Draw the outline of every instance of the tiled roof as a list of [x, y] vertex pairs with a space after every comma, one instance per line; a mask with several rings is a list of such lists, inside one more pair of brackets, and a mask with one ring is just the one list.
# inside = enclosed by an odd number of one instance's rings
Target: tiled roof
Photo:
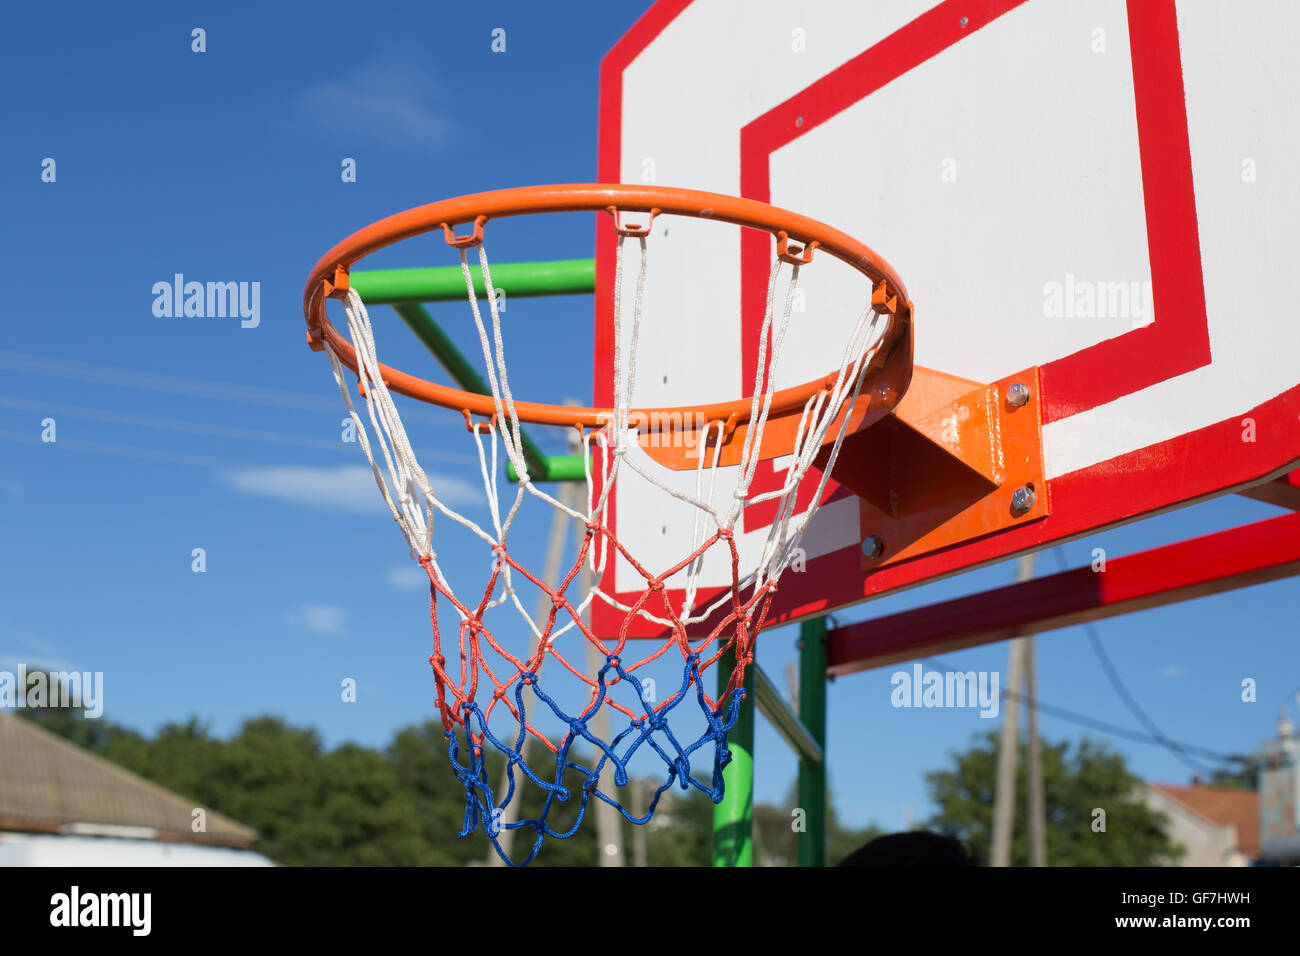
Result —
[[162, 840], [246, 848], [257, 838], [255, 831], [206, 808], [206, 832], [196, 833], [191, 830], [193, 810], [202, 806], [73, 744], [35, 725], [32, 721], [0, 712], [0, 830], [31, 832], [59, 832], [73, 824], [86, 824], [152, 828]]
[[1258, 827], [1259, 819], [1258, 795], [1256, 791], [1232, 788], [1218, 788], [1199, 785], [1189, 787], [1160, 784], [1150, 784], [1152, 789], [1158, 791], [1200, 817], [1219, 824], [1230, 824], [1236, 827], [1238, 849], [1247, 856], [1253, 858], [1258, 857], [1260, 848]]

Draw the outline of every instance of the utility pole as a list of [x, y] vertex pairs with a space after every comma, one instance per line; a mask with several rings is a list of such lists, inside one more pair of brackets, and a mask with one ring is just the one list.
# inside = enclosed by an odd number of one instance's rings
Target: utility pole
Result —
[[1027, 777], [1030, 847], [1030, 866], [1047, 867], [1047, 857], [1045, 827], [1045, 804], [1041, 744], [1038, 729], [1038, 712], [1036, 704], [1036, 670], [1034, 636], [1024, 636], [1027, 695], [1028, 739]]
[[[648, 866], [646, 832], [648, 824], [632, 827], [633, 857], [633, 866], [642, 868]], [[644, 816], [648, 807], [649, 797], [652, 787], [649, 780], [637, 778], [629, 780], [636, 804], [634, 811], [637, 816]]]
[[[589, 796], [588, 807], [594, 811], [598, 846], [598, 865], [604, 867], [624, 867], [625, 863], [621, 818], [617, 809], [595, 796]], [[609, 707], [606, 703], [590, 718], [589, 727], [596, 739], [611, 740]], [[596, 646], [583, 638], [586, 648], [587, 672], [593, 676], [607, 663]], [[599, 776], [598, 787], [605, 793], [613, 795], [616, 791], [614, 763], [607, 759]], [[591, 584], [590, 565], [585, 561], [578, 579], [581, 583], [580, 594], [584, 596], [589, 592]], [[637, 788], [630, 779], [626, 798], [630, 801]], [[590, 622], [590, 612], [584, 614], [584, 618]]]
[[[568, 535], [568, 528], [573, 519], [564, 511], [555, 508], [541, 579], [544, 583], [561, 581], [559, 571]], [[528, 785], [525, 777], [515, 769], [517, 790], [509, 804], [502, 808], [497, 823], [500, 829], [495, 838], [502, 852], [510, 856], [516, 831], [506, 825], [517, 822], [523, 795], [523, 783]], [[537, 597], [533, 619], [539, 623], [545, 620], [552, 606], [551, 596], [543, 590]], [[557, 496], [560, 501], [572, 508], [577, 497], [571, 484], [562, 485]], [[498, 793], [504, 795], [508, 790], [508, 777], [511, 767], [507, 762]], [[497, 852], [489, 850], [488, 866], [502, 866], [506, 865]], [[530, 736], [525, 732], [520, 749], [521, 758], [526, 760]], [[583, 506], [579, 501], [575, 510]], [[532, 651], [536, 654], [536, 642]]]
[[[598, 848], [598, 866], [625, 866], [621, 822], [617, 809], [592, 796], [588, 804], [594, 811]], [[570, 526], [574, 520], [566, 511], [557, 508], [554, 512], [541, 581], [558, 585], [563, 579], [560, 569]], [[522, 792], [516, 789], [515, 798], [501, 811], [497, 841], [503, 852], [510, 855], [515, 831], [505, 826], [517, 821]], [[586, 505], [584, 487], [576, 482], [562, 483], [556, 498], [570, 510], [582, 513]], [[603, 706], [589, 721], [594, 736], [609, 740], [609, 710]], [[551, 595], [543, 590], [536, 599], [534, 622], [543, 622], [550, 613], [552, 605]], [[596, 647], [584, 639], [588, 672], [595, 675], [605, 663]], [[579, 576], [578, 603], [582, 601], [592, 587], [590, 563], [585, 559]], [[600, 775], [599, 787], [607, 793], [615, 792], [614, 766], [607, 761]], [[493, 851], [488, 858], [489, 866], [504, 866], [500, 856]], [[570, 433], [570, 450], [576, 452], [580, 449], [576, 433]], [[529, 741], [526, 733], [520, 752], [525, 759]], [[500, 793], [506, 793], [508, 782], [504, 772]], [[589, 606], [582, 618], [589, 625], [591, 611]], [[562, 626], [557, 615], [556, 627]]]
[[[1006, 867], [1011, 865], [1011, 850], [1014, 827], [1019, 741], [1019, 702], [1024, 675], [1027, 669], [1026, 638], [1019, 637], [1012, 640], [1009, 654], [1008, 683], [1004, 699], [1002, 735], [1000, 745], [994, 809], [994, 818], [990, 864], [995, 867]], [[1016, 580], [1023, 581], [1032, 579], [1034, 558], [1032, 554], [1019, 558]]]

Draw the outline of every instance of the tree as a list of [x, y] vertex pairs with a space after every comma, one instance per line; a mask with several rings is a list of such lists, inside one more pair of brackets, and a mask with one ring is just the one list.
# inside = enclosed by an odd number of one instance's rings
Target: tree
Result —
[[[803, 810], [798, 805], [798, 786], [795, 782], [788, 791], [783, 806], [755, 805], [754, 813], [755, 862], [761, 865], [792, 866], [797, 865], [799, 832], [795, 829], [796, 824], [807, 824], [806, 817], [795, 812]], [[833, 799], [828, 795], [825, 824], [827, 842], [826, 863], [833, 867], [859, 847], [885, 831], [873, 825], [860, 830], [843, 826], [835, 810]]]
[[[326, 750], [317, 732], [268, 716], [249, 719], [228, 739], [216, 738], [199, 719], [165, 725], [152, 739], [103, 719], [87, 720], [74, 710], [19, 710], [47, 729], [130, 770], [258, 831], [256, 850], [286, 865], [412, 865], [459, 866], [486, 861], [492, 851], [480, 824], [467, 839], [458, 839], [466, 814], [466, 791], [451, 772], [443, 727], [436, 721], [400, 728], [381, 751], [348, 743]], [[663, 793], [655, 816], [646, 827], [646, 855], [649, 866], [708, 866], [711, 862], [714, 805], [703, 792], [675, 785]], [[791, 809], [796, 802], [793, 788], [784, 807], [755, 806], [755, 861], [794, 864], [797, 854]], [[598, 860], [591, 801], [582, 825], [570, 839], [546, 838], [534, 866], [593, 866]], [[844, 829], [830, 810], [827, 821], [828, 861], [833, 864], [880, 831]], [[551, 810], [547, 822], [556, 830], [568, 830], [576, 819], [583, 776], [571, 769], [564, 780], [574, 797]], [[545, 797], [544, 791], [517, 773], [522, 820], [539, 816]], [[529, 749], [533, 768], [543, 779], [553, 779], [554, 763], [539, 744]], [[617, 795], [638, 809], [663, 779], [644, 779], [634, 801], [629, 787]], [[517, 829], [512, 856], [522, 860], [536, 838], [532, 830]], [[495, 787], [501, 779], [504, 757], [488, 753], [488, 778]], [[620, 822], [630, 863], [633, 824]], [[591, 766], [580, 749], [572, 750], [570, 760]]]
[[1259, 789], [1258, 778], [1259, 766], [1256, 761], [1245, 762], [1239, 769], [1216, 768], [1212, 771], [1206, 785], [1213, 787], [1246, 789], [1254, 791]]
[[[1086, 738], [1076, 744], [1043, 742], [1042, 752], [1048, 862], [1057, 866], [1150, 866], [1176, 858], [1183, 850], [1167, 837], [1165, 817], [1149, 808], [1141, 801], [1142, 782], [1127, 771], [1123, 757]], [[955, 768], [926, 774], [930, 794], [939, 811], [929, 822], [931, 828], [964, 841], [982, 865], [989, 862], [999, 734], [991, 732], [978, 738], [971, 750], [955, 755]], [[1012, 865], [1029, 865], [1026, 771], [1027, 748], [1023, 746], [1018, 764], [1016, 826], [1012, 843]], [[1097, 811], [1104, 811], [1104, 831], [1097, 829], [1101, 818]]]

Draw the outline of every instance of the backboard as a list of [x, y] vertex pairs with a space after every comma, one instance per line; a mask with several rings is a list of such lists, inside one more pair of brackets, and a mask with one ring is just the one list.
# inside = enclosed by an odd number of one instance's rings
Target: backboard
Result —
[[[656, 183], [757, 198], [822, 220], [868, 243], [896, 266], [914, 300], [915, 364], [977, 383], [1028, 381], [1041, 423], [1041, 488], [1030, 520], [971, 540], [864, 563], [862, 504], [845, 489], [832, 490], [804, 538], [806, 561], [783, 576], [775, 607], [778, 621], [809, 616], [1253, 484], [1300, 461], [1300, 335], [1296, 331], [1297, 186], [1291, 168], [1300, 151], [1292, 38], [1300, 32], [1300, 5], [1279, 2], [1245, 16], [1229, 0], [975, 0], [935, 3], [930, 0], [659, 0], [608, 54], [601, 71], [598, 178], [603, 182]], [[644, 328], [659, 330], [641, 344], [637, 403], [667, 407], [745, 395], [742, 347], [759, 323], [771, 252], [704, 223], [674, 224], [652, 240]], [[808, 267], [795, 320], [812, 330], [777, 373], [777, 386], [807, 380], [837, 365], [834, 326], [859, 308], [839, 276]], [[671, 568], [690, 532], [657, 490], [628, 481], [618, 489], [611, 519], [621, 540], [651, 567]], [[596, 405], [609, 404], [612, 317], [608, 296], [597, 295]], [[612, 282], [614, 237], [602, 229], [597, 246], [598, 289]], [[738, 545], [758, 548], [770, 515], [749, 508]], [[616, 563], [601, 582], [607, 592], [630, 596], [640, 578]], [[730, 582], [725, 568], [705, 566], [700, 598]], [[779, 483], [779, 459], [759, 479]]]

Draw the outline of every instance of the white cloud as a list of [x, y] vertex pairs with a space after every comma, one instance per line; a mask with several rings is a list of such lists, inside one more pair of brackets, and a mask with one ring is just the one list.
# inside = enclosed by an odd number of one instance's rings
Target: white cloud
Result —
[[343, 609], [335, 606], [327, 605], [305, 605], [300, 609], [302, 622], [313, 632], [324, 634], [341, 634], [344, 616]]
[[[240, 468], [226, 473], [222, 479], [237, 491], [247, 494], [273, 498], [298, 504], [372, 514], [385, 508], [371, 468], [363, 466], [315, 467], [268, 466]], [[481, 493], [476, 486], [457, 478], [435, 475], [429, 475], [430, 480], [440, 500], [451, 507], [475, 503], [481, 500]]]
[[1175, 679], [1183, 676], [1185, 672], [1179, 665], [1173, 664], [1167, 664], [1160, 671], [1161, 676], [1168, 679]]
[[391, 587], [403, 590], [428, 589], [429, 585], [429, 579], [427, 573], [418, 565], [413, 564], [408, 566], [397, 567], [390, 570], [387, 577]]
[[439, 112], [433, 103], [438, 91], [428, 70], [406, 65], [385, 64], [349, 74], [333, 82], [324, 83], [305, 92], [303, 101], [311, 123], [331, 131], [344, 121], [349, 132], [362, 138], [399, 146], [444, 147], [454, 140], [456, 131], [454, 122]]

